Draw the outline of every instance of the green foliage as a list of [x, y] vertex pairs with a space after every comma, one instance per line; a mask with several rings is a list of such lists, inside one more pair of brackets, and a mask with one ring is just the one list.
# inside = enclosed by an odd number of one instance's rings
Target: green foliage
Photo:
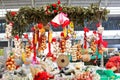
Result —
[[[30, 24], [34, 23], [35, 24], [40, 22], [44, 24], [45, 25], [53, 19], [57, 13], [60, 13], [58, 12], [53, 14], [46, 14], [46, 10], [45, 7], [34, 8], [30, 7], [21, 7], [15, 16], [12, 16], [10, 13], [12, 12], [7, 12], [6, 17], [7, 22], [12, 22], [14, 23], [12, 33], [13, 35], [17, 35], [18, 34], [20, 36], [25, 32], [28, 30]], [[107, 15], [109, 12], [107, 9], [103, 8], [99, 8], [98, 4], [90, 4], [92, 5], [87, 8], [85, 8], [78, 6], [62, 6], [62, 12], [67, 13], [70, 20], [77, 24], [77, 25], [81, 25], [84, 26], [84, 20], [87, 20], [87, 22], [96, 21], [103, 20], [107, 20]]]

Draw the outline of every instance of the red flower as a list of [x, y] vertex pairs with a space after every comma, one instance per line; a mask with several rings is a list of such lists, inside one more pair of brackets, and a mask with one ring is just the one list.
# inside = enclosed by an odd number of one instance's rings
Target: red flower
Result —
[[60, 0], [58, 0], [58, 4], [61, 4]]
[[52, 5], [55, 9], [57, 6], [57, 4], [52, 4]]
[[17, 13], [18, 12], [12, 11], [10, 14], [13, 16], [15, 16]]
[[62, 11], [62, 7], [59, 7], [59, 11]]
[[49, 7], [51, 6], [47, 6], [47, 9], [51, 8]]
[[59, 11], [55, 10], [54, 9], [54, 13], [57, 13]]
[[38, 23], [38, 27], [39, 29], [43, 28], [43, 24], [42, 23]]

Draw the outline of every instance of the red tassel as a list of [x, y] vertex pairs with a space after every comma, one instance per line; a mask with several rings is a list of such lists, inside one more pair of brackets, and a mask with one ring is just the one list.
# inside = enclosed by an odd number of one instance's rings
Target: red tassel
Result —
[[33, 50], [34, 52], [33, 61], [37, 62], [36, 61], [36, 50], [35, 37], [35, 30], [33, 33]]
[[88, 48], [87, 47], [87, 42], [86, 37], [87, 39], [86, 32], [84, 32], [84, 49]]

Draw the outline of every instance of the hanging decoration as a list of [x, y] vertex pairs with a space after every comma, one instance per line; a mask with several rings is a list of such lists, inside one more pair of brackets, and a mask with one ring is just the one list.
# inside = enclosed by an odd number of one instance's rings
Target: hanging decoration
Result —
[[77, 59], [78, 60], [80, 60], [82, 57], [82, 50], [81, 41], [78, 41], [76, 48], [77, 47], [76, 53]]
[[76, 34], [74, 30], [74, 25], [73, 21], [71, 21], [67, 29], [67, 31], [68, 35], [72, 36], [70, 37], [74, 39], [75, 37], [76, 39]]
[[96, 41], [96, 40], [93, 36], [90, 44], [90, 47], [92, 51], [93, 54], [95, 54], [97, 49], [97, 45], [95, 41]]
[[[57, 4], [56, 3], [52, 5], [53, 4], [45, 6], [49, 8], [46, 10], [46, 8], [42, 6], [42, 7], [39, 7], [39, 8], [32, 8], [32, 7], [22, 7], [19, 10], [19, 11], [13, 14], [13, 12], [10, 11], [9, 12], [7, 12], [7, 14], [6, 14], [6, 20], [7, 20], [7, 22], [13, 22], [14, 25], [13, 25], [12, 34], [14, 37], [15, 35], [19, 35], [21, 37], [25, 31], [26, 32], [29, 29], [29, 26], [30, 24], [35, 23], [35, 24], [40, 22], [43, 23], [43, 25], [47, 25], [49, 21], [50, 22], [57, 15], [57, 13], [56, 14], [53, 13], [53, 14], [46, 14], [46, 11], [50, 11], [53, 12], [54, 11], [54, 12], [58, 12], [53, 10], [53, 7], [55, 10], [59, 8], [60, 10], [58, 11], [59, 14], [61, 14], [61, 13], [59, 13], [59, 12], [62, 12], [68, 15], [67, 17], [72, 21], [75, 23], [77, 23], [78, 25], [82, 25], [83, 26], [84, 25], [84, 20], [87, 20], [87, 22], [91, 22], [91, 21], [99, 21], [100, 18], [101, 20], [106, 20], [107, 19], [107, 14], [109, 13], [109, 10], [106, 9], [106, 8], [100, 8], [98, 4], [91, 4], [91, 6], [88, 7], [88, 8], [84, 8], [79, 6], [79, 7], [78, 6], [76, 7], [76, 6], [62, 6], [60, 5], [61, 2], [59, 0]], [[55, 9], [54, 7], [56, 7]], [[51, 8], [52, 8], [52, 11]], [[12, 13], [12, 16], [11, 13]], [[101, 15], [101, 14], [103, 14]], [[64, 27], [64, 25], [63, 26]], [[49, 7], [50, 6], [50, 7]], [[64, 17], [65, 18], [65, 17]]]
[[5, 37], [8, 39], [12, 37], [12, 29], [13, 23], [8, 23], [10, 24], [6, 24], [5, 33]]
[[48, 5], [47, 6], [45, 11], [47, 15], [48, 14], [49, 15], [50, 14], [54, 14], [58, 13], [62, 11], [62, 6], [59, 4], [61, 4], [60, 0], [57, 1], [59, 2]]
[[66, 40], [64, 36], [64, 34], [65, 33], [61, 32], [61, 36], [60, 45], [60, 52], [63, 53], [66, 51]]
[[54, 62], [56, 59], [55, 55], [53, 55], [52, 51], [51, 53], [51, 48], [52, 36], [53, 32], [52, 34], [52, 30], [51, 28], [48, 32], [48, 50], [47, 57], [51, 57]]
[[58, 39], [54, 37], [53, 39], [52, 37], [52, 43], [53, 49], [53, 53], [55, 56], [56, 58], [58, 55], [59, 52], [60, 54], [60, 49], [58, 40], [56, 40]]
[[98, 46], [98, 50], [101, 55], [103, 53], [105, 49], [103, 49], [107, 47], [107, 41], [104, 41], [102, 38], [102, 34], [104, 30], [104, 27], [102, 27], [101, 23], [96, 24], [99, 26], [97, 26], [98, 28], [97, 27], [98, 32], [98, 36], [99, 38], [96, 42]]
[[17, 57], [20, 57], [22, 52], [22, 41], [17, 34], [14, 38], [14, 43], [15, 49], [14, 47], [14, 52]]
[[[37, 52], [36, 52], [38, 49], [38, 52], [43, 52], [44, 50], [45, 48], [46, 50], [46, 41], [45, 30], [42, 23], [37, 23], [36, 26], [35, 24], [33, 28], [32, 26], [33, 35], [32, 44], [34, 56], [33, 57], [33, 62], [37, 62], [36, 61]], [[37, 47], [37, 45], [38, 45], [38, 46]]]
[[38, 52], [43, 52], [46, 48], [46, 39], [45, 30], [42, 23], [39, 23], [38, 26], [39, 31], [38, 35], [39, 33], [38, 38]]
[[32, 43], [34, 56], [33, 57], [33, 62], [36, 63], [36, 42], [37, 38], [36, 40], [37, 36], [36, 38], [37, 35], [35, 29], [35, 25], [33, 28], [32, 26], [33, 36]]
[[52, 27], [56, 27], [56, 28], [60, 26], [62, 26], [62, 28], [64, 28], [69, 25], [70, 21], [69, 22], [69, 18], [67, 18], [67, 14], [66, 14], [62, 12], [58, 14], [52, 19], [51, 24], [54, 26]]
[[11, 71], [16, 69], [15, 59], [14, 61], [15, 57], [12, 55], [11, 55], [7, 58], [6, 62], [6, 66], [7, 70], [11, 70]]
[[84, 27], [84, 49], [88, 48], [87, 47], [87, 37], [86, 33], [90, 31], [89, 30], [87, 27]]

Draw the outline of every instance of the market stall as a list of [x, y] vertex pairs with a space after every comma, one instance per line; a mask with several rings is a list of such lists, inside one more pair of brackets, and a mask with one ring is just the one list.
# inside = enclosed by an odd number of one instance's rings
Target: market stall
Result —
[[[14, 39], [14, 45], [15, 47], [8, 46], [9, 48], [9, 53], [4, 65], [0, 67], [1, 68], [0, 75], [4, 80], [38, 80], [119, 80], [120, 76], [119, 76], [113, 72], [119, 72], [119, 56], [115, 57], [112, 58], [114, 59], [109, 59], [105, 66], [104, 64], [105, 56], [109, 56], [108, 55], [107, 41], [103, 40], [102, 36], [104, 29], [102, 25], [102, 20], [106, 20], [107, 19], [107, 15], [109, 12], [106, 8], [102, 8], [97, 4], [92, 4], [88, 7], [87, 8], [72, 6], [65, 6], [61, 4], [60, 0], [57, 1], [59, 2], [48, 5], [37, 8], [31, 7], [24, 7], [20, 8], [18, 12], [11, 11], [6, 14], [6, 22], [7, 20], [6, 29], [6, 36], [5, 36], [8, 40], [9, 42]], [[84, 30], [84, 37], [79, 39], [80, 40], [76, 40], [77, 34], [75, 30], [74, 32], [74, 27], [79, 25], [82, 27], [84, 27], [83, 32]], [[97, 30], [92, 31], [92, 33], [88, 33], [92, 30], [87, 29], [87, 24], [91, 23], [92, 22], [96, 22], [96, 24]], [[57, 34], [53, 30], [53, 28], [62, 28], [62, 31]], [[26, 33], [29, 28], [31, 28], [32, 34], [32, 40], [27, 33]], [[24, 38], [28, 42], [22, 42]], [[34, 27], [30, 27], [31, 24]], [[100, 62], [98, 65], [98, 61]]]

